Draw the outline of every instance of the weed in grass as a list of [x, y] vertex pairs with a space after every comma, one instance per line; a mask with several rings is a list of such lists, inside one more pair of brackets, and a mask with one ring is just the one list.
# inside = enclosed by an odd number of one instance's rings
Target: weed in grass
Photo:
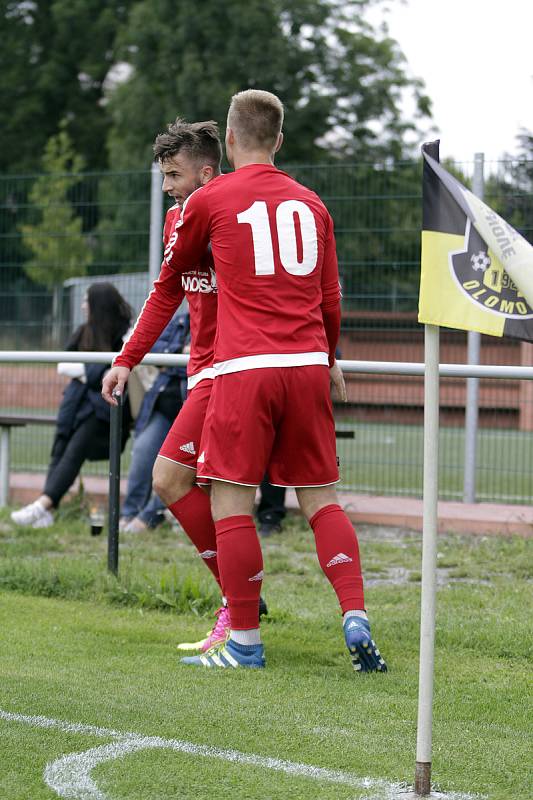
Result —
[[127, 575], [124, 579], [109, 579], [108, 587], [105, 593], [108, 600], [116, 605], [129, 606], [139, 606], [146, 609], [172, 610], [178, 613], [192, 613], [198, 615], [208, 613], [220, 598], [214, 590], [209, 590], [203, 582], [190, 575], [180, 576], [175, 567], [171, 570], [164, 570], [159, 577], [145, 575], [134, 579]]
[[79, 599], [89, 599], [92, 591], [98, 580], [98, 575], [85, 565], [78, 565], [75, 569], [71, 563], [66, 567], [60, 562], [8, 562], [2, 559], [0, 563], [0, 589], [17, 591], [23, 594], [62, 598]]

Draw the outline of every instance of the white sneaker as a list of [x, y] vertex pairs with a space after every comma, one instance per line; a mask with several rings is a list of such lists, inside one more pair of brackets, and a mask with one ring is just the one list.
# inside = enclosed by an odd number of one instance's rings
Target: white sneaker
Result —
[[49, 510], [45, 510], [44, 515], [38, 518], [31, 526], [33, 528], [46, 528], [54, 524], [54, 518], [52, 514]]
[[148, 527], [139, 517], [135, 517], [124, 527], [123, 531], [127, 533], [140, 533], [146, 531]]
[[126, 530], [128, 526], [132, 519], [131, 517], [120, 517], [119, 520], [119, 532], [122, 532]]
[[42, 506], [39, 501], [36, 501], [10, 514], [11, 519], [15, 524], [23, 526], [32, 526], [39, 520], [49, 518], [51, 521], [39, 526], [40, 527], [46, 527], [53, 523], [53, 518], [50, 512]]

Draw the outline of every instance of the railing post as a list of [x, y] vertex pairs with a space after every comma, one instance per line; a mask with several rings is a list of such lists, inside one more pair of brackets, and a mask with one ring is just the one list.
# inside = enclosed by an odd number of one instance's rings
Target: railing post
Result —
[[[477, 452], [477, 438], [479, 411], [479, 379], [472, 377], [467, 379], [467, 385], [465, 415], [465, 442], [463, 488], [463, 502], [473, 504], [476, 500], [476, 474]], [[474, 159], [473, 192], [482, 200], [484, 195], [484, 153], [476, 153]], [[470, 330], [467, 335], [468, 351], [467, 356], [468, 364], [477, 365], [480, 361], [481, 334]]]
[[151, 169], [151, 190], [150, 213], [149, 265], [149, 277], [150, 285], [156, 280], [160, 272], [162, 257], [163, 204], [162, 181], [162, 176], [158, 165], [154, 163]]
[[7, 506], [9, 498], [9, 478], [10, 456], [10, 431], [9, 427], [0, 427], [0, 508]]
[[120, 395], [116, 397], [118, 405], [110, 408], [110, 438], [109, 461], [109, 506], [108, 529], [108, 568], [115, 576], [118, 572], [119, 550], [119, 530], [120, 498], [120, 480], [122, 428], [123, 397]]

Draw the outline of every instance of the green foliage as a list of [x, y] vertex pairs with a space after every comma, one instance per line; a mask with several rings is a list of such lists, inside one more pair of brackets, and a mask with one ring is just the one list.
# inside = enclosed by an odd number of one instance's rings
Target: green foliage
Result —
[[[223, 132], [231, 94], [254, 85], [277, 92], [286, 106], [285, 143], [279, 159], [283, 162], [374, 161], [410, 155], [410, 135], [431, 109], [420, 82], [409, 77], [405, 59], [384, 26], [374, 29], [365, 19], [367, 10], [381, 0], [207, 0], [203, 2], [162, 0], [44, 0], [27, 3], [5, 0], [0, 17], [4, 42], [0, 62], [5, 80], [0, 88], [0, 119], [5, 143], [0, 156], [0, 171], [37, 170], [40, 155], [57, 134], [60, 119], [75, 151], [83, 156], [87, 169], [140, 170], [150, 165], [154, 136], [179, 114], [190, 120], [216, 118]], [[50, 287], [71, 275], [145, 270], [149, 173], [126, 180], [124, 173], [85, 183], [75, 210], [83, 220], [83, 229], [64, 201], [65, 194], [72, 200], [72, 186], [34, 184], [28, 211], [26, 189], [6, 187], [4, 223], [7, 235], [1, 245], [6, 281], [19, 284], [21, 293], [31, 284], [20, 268], [29, 250], [33, 256], [26, 273], [32, 280]], [[370, 253], [383, 251], [382, 234], [365, 236], [361, 231], [346, 248], [346, 271], [355, 260], [362, 269], [368, 260], [367, 252], [361, 254], [361, 241]], [[404, 119], [402, 96], [407, 92], [414, 96], [417, 110], [414, 119]], [[83, 244], [83, 231], [92, 236], [92, 263]], [[23, 248], [13, 233], [23, 226], [28, 233]], [[50, 208], [35, 218], [35, 197]], [[52, 316], [56, 316], [60, 300], [55, 295]], [[414, 283], [409, 275], [405, 291]]]
[[282, 154], [284, 160], [308, 160], [329, 153], [359, 158], [390, 156], [397, 158], [406, 151], [406, 136], [415, 124], [402, 118], [400, 98], [403, 91], [413, 92], [421, 116], [427, 116], [431, 108], [420, 83], [407, 77], [403, 55], [384, 29], [374, 30], [363, 16], [373, 0], [338, 2], [331, 0], [232, 0], [226, 2], [181, 0], [179, 16], [172, 0], [138, 0], [118, 38], [120, 56], [133, 68], [128, 79], [108, 95], [113, 122], [110, 138], [111, 166], [121, 168], [148, 162], [153, 136], [178, 115], [190, 120], [215, 118], [223, 131], [231, 94], [250, 87], [264, 88], [280, 95], [286, 107], [285, 138]]
[[50, 288], [62, 283], [69, 277], [85, 274], [92, 259], [86, 236], [82, 233], [82, 219], [76, 213], [69, 199], [69, 193], [79, 180], [79, 175], [84, 165], [84, 159], [74, 152], [70, 138], [64, 127], [47, 142], [42, 162], [43, 174], [36, 179], [29, 194], [29, 199], [39, 214], [39, 219], [33, 224], [21, 225], [23, 243], [33, 255], [25, 262], [24, 269], [31, 279]]
[[533, 244], [533, 133], [523, 132], [517, 137], [519, 145], [518, 158], [509, 157], [500, 165], [500, 169], [497, 173], [490, 175], [485, 188], [485, 198], [487, 203]]
[[125, 272], [148, 271], [148, 234], [150, 222], [150, 190], [151, 176], [149, 170], [103, 175], [98, 184], [98, 194], [96, 200], [99, 212], [96, 233], [95, 261], [90, 271], [95, 274]]
[[204, 584], [189, 574], [179, 574], [174, 565], [169, 569], [163, 569], [160, 575], [156, 576], [144, 574], [132, 579], [128, 574], [124, 577], [117, 580], [107, 579], [104, 595], [107, 600], [115, 605], [130, 606], [136, 606], [146, 609], [156, 609], [164, 611], [172, 611], [176, 613], [193, 613], [197, 615], [204, 614], [210, 611], [216, 603], [217, 599], [213, 591], [206, 592]]
[[2, 41], [0, 52], [0, 69], [2, 76], [0, 88], [0, 124], [3, 140], [0, 156], [0, 172], [22, 172], [37, 169], [39, 156], [49, 139], [56, 133], [60, 120], [65, 120], [76, 151], [83, 154], [91, 169], [106, 166], [105, 140], [109, 127], [109, 116], [104, 100], [104, 89], [109, 71], [116, 62], [115, 38], [134, 0], [49, 0], [35, 0], [31, 3], [18, 0], [3, 0], [0, 7], [0, 30]]
[[[117, 41], [118, 57], [131, 67], [128, 78], [108, 92], [108, 107], [112, 120], [108, 141], [111, 169], [134, 169], [151, 162], [153, 138], [179, 115], [189, 120], [216, 119], [223, 135], [231, 95], [245, 88], [258, 87], [278, 93], [286, 107], [284, 144], [277, 161], [281, 163], [397, 159], [411, 151], [407, 142], [417, 123], [403, 118], [401, 96], [405, 91], [414, 94], [422, 117], [429, 115], [429, 104], [419, 83], [407, 77], [405, 61], [397, 45], [384, 30], [374, 30], [365, 20], [365, 13], [372, 1], [340, 3], [330, 0], [208, 0], [200, 4], [192, 0], [181, 0], [179, 15], [172, 0], [139, 0], [132, 9], [126, 25], [120, 30]], [[99, 223], [103, 248], [101, 261], [118, 261], [107, 245], [113, 243], [106, 234], [109, 229], [135, 230], [142, 218], [132, 202], [122, 203], [112, 184], [104, 189], [107, 196], [117, 195], [117, 201]], [[124, 242], [124, 252], [134, 264], [135, 248]], [[360, 249], [358, 240], [350, 247]]]
[[286, 169], [299, 180], [313, 189], [322, 197], [334, 219], [337, 250], [343, 290], [343, 307], [345, 312], [360, 309], [396, 311], [410, 311], [417, 307], [420, 273], [421, 172], [419, 159], [397, 163], [355, 163], [348, 161], [326, 165], [305, 166], [291, 165]]
[[[22, 172], [37, 168], [37, 157], [64, 118], [76, 151], [83, 154], [90, 170], [116, 166], [140, 168], [150, 161], [150, 144], [156, 133], [179, 114], [190, 120], [216, 118], [222, 126], [232, 93], [254, 85], [280, 93], [288, 111], [285, 159], [309, 159], [331, 150], [360, 158], [372, 150], [398, 157], [415, 122], [402, 119], [400, 97], [405, 90], [414, 95], [418, 118], [430, 115], [430, 105], [419, 81], [409, 78], [402, 53], [383, 27], [374, 30], [365, 20], [365, 11], [382, 0], [205, 0], [107, 0], [36, 0], [30, 3], [3, 0], [0, 7], [1, 52], [0, 123], [3, 133], [0, 172]], [[107, 140], [113, 161], [108, 165]]]

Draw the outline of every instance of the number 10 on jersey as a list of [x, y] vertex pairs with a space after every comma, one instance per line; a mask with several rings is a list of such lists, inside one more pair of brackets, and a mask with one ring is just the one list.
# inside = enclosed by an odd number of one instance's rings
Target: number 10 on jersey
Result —
[[[295, 200], [281, 202], [276, 211], [276, 225], [280, 260], [284, 270], [293, 275], [304, 276], [312, 273], [317, 264], [318, 254], [318, 245], [315, 219], [311, 210], [305, 203]], [[255, 264], [255, 274], [259, 276], [275, 274], [274, 248], [266, 201], [255, 201], [249, 208], [237, 215], [238, 223], [251, 225]], [[300, 237], [300, 253], [298, 253], [298, 234], [296, 220], [298, 220]]]

